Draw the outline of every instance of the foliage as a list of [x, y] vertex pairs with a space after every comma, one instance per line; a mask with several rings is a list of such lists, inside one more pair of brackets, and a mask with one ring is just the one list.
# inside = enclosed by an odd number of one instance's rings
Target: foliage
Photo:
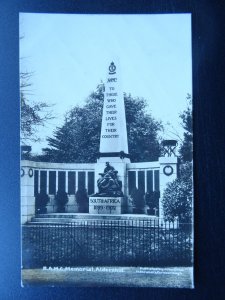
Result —
[[144, 161], [153, 161], [157, 160], [160, 155], [160, 150], [158, 133], [162, 128], [161, 122], [156, 121], [150, 114], [146, 112], [147, 104], [146, 100], [142, 98], [133, 98], [129, 95], [128, 97], [125, 93], [124, 101], [125, 99], [125, 106], [127, 127], [128, 141], [128, 148], [133, 162]]
[[[104, 86], [103, 83], [97, 87], [97, 90], [90, 95], [83, 107], [76, 106], [66, 114], [63, 126], [56, 128], [52, 137], [48, 137], [47, 140], [50, 147], [43, 149], [46, 160], [57, 162], [68, 162], [91, 163], [96, 161], [96, 157], [99, 150], [100, 136], [102, 115]], [[128, 137], [128, 147], [133, 161], [147, 161], [156, 160], [160, 154], [160, 150], [158, 140], [158, 133], [162, 127], [161, 123], [156, 121], [151, 115], [146, 112], [147, 105], [145, 100], [140, 98], [133, 98], [129, 95], [124, 94]]]
[[149, 210], [149, 214], [154, 215], [155, 215], [156, 212], [155, 209], [159, 210], [159, 204], [160, 192], [158, 191], [150, 191], [145, 194], [145, 201], [147, 206], [148, 204]]
[[53, 119], [52, 112], [48, 110], [51, 106], [43, 102], [38, 102], [32, 103], [29, 99], [30, 92], [29, 87], [31, 86], [30, 79], [33, 73], [24, 72], [20, 72], [20, 90], [21, 112], [21, 143], [25, 144], [30, 141], [35, 142], [40, 141], [36, 134], [39, 126], [45, 126], [47, 121]]
[[187, 100], [188, 104], [186, 109], [181, 115], [180, 113], [180, 117], [182, 121], [182, 126], [185, 131], [184, 134], [183, 140], [179, 150], [179, 153], [183, 162], [190, 161], [192, 161], [193, 157], [193, 142], [192, 123], [192, 117], [191, 100], [192, 102], [191, 96], [189, 93], [187, 96]]
[[193, 199], [192, 182], [192, 162], [187, 162], [181, 166], [180, 171], [180, 176], [172, 182], [168, 183], [167, 187], [164, 192], [162, 201], [165, 219], [169, 221], [173, 221], [177, 216], [180, 222], [192, 222], [192, 203]]
[[192, 222], [192, 213], [193, 191], [192, 173], [193, 145], [192, 122], [191, 96], [188, 94], [187, 97], [188, 105], [186, 109], [180, 116], [181, 119], [184, 132], [183, 140], [180, 147], [179, 152], [181, 160], [180, 171], [179, 177], [172, 182], [168, 184], [164, 192], [163, 199], [163, 203], [164, 215], [167, 220], [174, 220], [175, 217], [178, 217], [181, 222]]
[[42, 191], [36, 195], [35, 198], [35, 207], [36, 213], [45, 213], [46, 211], [46, 206], [50, 200], [49, 196], [44, 192]]
[[65, 212], [65, 206], [68, 202], [68, 196], [66, 192], [62, 191], [59, 190], [55, 196], [55, 201], [57, 205], [57, 211], [60, 212]]
[[76, 193], [76, 199], [79, 206], [79, 212], [88, 212], [88, 199], [89, 201], [88, 195], [86, 189], [78, 189], [78, 191]]
[[145, 202], [144, 193], [140, 191], [141, 190], [136, 188], [136, 187], [131, 191], [131, 195], [130, 196], [132, 200], [133, 206], [133, 212], [136, 213], [144, 213]]

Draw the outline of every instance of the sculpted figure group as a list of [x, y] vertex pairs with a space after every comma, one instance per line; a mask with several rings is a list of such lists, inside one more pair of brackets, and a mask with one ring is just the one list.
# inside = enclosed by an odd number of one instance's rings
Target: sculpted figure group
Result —
[[109, 164], [109, 162], [106, 162], [106, 166], [104, 170], [104, 173], [99, 173], [99, 174], [101, 177], [97, 180], [97, 184], [99, 191], [95, 196], [118, 197], [122, 197], [123, 196], [122, 187], [122, 182], [117, 178], [118, 171], [115, 170], [114, 167]]

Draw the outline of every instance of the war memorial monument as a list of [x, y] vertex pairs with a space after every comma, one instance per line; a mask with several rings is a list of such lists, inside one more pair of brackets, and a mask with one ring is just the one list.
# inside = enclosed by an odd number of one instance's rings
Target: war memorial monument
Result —
[[[181, 119], [179, 114], [185, 107], [187, 93], [192, 91], [191, 70], [191, 14], [84, 14], [42, 14], [20, 13], [20, 35], [26, 37], [20, 41], [20, 56], [30, 58], [20, 61], [21, 120], [26, 123], [26, 104], [33, 109], [42, 100], [37, 116], [44, 116], [43, 121], [36, 124], [31, 118], [32, 131], [23, 128], [21, 121], [20, 203], [21, 266], [21, 286], [78, 287], [160, 287], [193, 288], [193, 234], [192, 193], [186, 193], [186, 186], [191, 188], [192, 162], [183, 160], [180, 149], [176, 155], [177, 140], [171, 140], [173, 125], [183, 137], [183, 130], [178, 124]], [[31, 80], [32, 70], [35, 71], [34, 82], [35, 91], [32, 96], [26, 92]], [[184, 173], [188, 180], [186, 184], [182, 177]], [[161, 141], [161, 135], [169, 139]], [[185, 139], [180, 138], [181, 146]], [[188, 205], [187, 215], [185, 210]]]
[[[66, 285], [75, 284], [83, 286], [101, 286], [102, 283], [114, 286], [129, 286], [131, 277], [133, 286], [153, 286], [157, 275], [159, 280], [154, 286], [175, 286], [172, 279], [176, 277], [177, 286], [184, 287], [193, 287], [192, 268], [183, 268], [183, 266], [192, 266], [192, 233], [190, 224], [184, 224], [180, 225], [178, 219], [172, 222], [164, 220], [162, 201], [163, 192], [167, 184], [177, 178], [178, 160], [174, 152], [176, 145], [173, 140], [164, 142], [165, 155], [152, 162], [132, 162], [129, 155], [124, 100], [120, 79], [121, 73], [118, 62], [112, 61], [108, 67], [105, 85], [100, 142], [96, 163], [62, 163], [40, 162], [21, 160], [21, 211], [22, 233], [22, 284], [47, 284], [56, 283], [55, 278], [61, 278], [57, 284]], [[68, 199], [64, 212], [57, 211], [56, 196], [60, 190], [60, 195], [66, 195]], [[37, 210], [37, 197], [42, 194], [47, 196], [49, 200], [44, 213]], [[151, 207], [142, 202], [143, 198], [150, 193], [156, 192], [159, 196], [156, 203]], [[181, 266], [178, 273], [183, 279], [172, 273], [173, 268], [165, 268], [169, 266]], [[167, 282], [161, 281], [161, 276], [172, 278]], [[133, 190], [138, 191], [135, 204], [133, 197]], [[138, 200], [143, 204], [139, 211], [134, 204], [138, 205]], [[81, 208], [82, 201], [86, 201], [85, 212]], [[77, 195], [86, 195], [84, 198]]]
[[[150, 191], [155, 191], [159, 192], [160, 196], [158, 203], [155, 208], [150, 214], [161, 218], [163, 217], [163, 209], [161, 203], [163, 191], [167, 183], [173, 181], [177, 176], [178, 161], [171, 145], [167, 146], [167, 154], [163, 157], [159, 157], [158, 161], [148, 162], [138, 162], [132, 163], [130, 159], [128, 146], [124, 98], [121, 80], [121, 70], [118, 62], [112, 60], [107, 69], [107, 75], [105, 83], [104, 100], [99, 151], [96, 155], [97, 159], [96, 163], [63, 163], [37, 162], [26, 160], [21, 160], [21, 219], [22, 225], [30, 221], [35, 215], [35, 195], [41, 191], [46, 193], [50, 196], [50, 201], [47, 205], [47, 213], [50, 214], [56, 213], [56, 208], [54, 196], [59, 189], [68, 194], [69, 201], [67, 202], [65, 213], [79, 213], [79, 206], [76, 199], [76, 191], [82, 189], [86, 189], [89, 200], [89, 208], [87, 212], [91, 215], [107, 214], [116, 215], [133, 213], [133, 205], [130, 199], [131, 192], [135, 188], [139, 189], [144, 194]], [[147, 214], [147, 207], [144, 213]]]

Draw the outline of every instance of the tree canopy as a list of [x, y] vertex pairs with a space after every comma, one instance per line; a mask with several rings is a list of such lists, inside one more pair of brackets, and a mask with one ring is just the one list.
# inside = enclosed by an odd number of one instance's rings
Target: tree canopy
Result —
[[191, 96], [189, 94], [187, 97], [188, 105], [186, 109], [179, 115], [182, 121], [182, 125], [185, 131], [184, 130], [183, 140], [180, 147], [179, 151], [181, 163], [180, 168], [179, 177], [172, 182], [168, 184], [163, 194], [163, 198], [162, 200], [165, 220], [173, 221], [175, 217], [178, 217], [181, 222], [188, 222], [192, 221], [192, 214], [193, 192], [193, 180], [192, 176], [193, 172], [192, 162], [193, 152], [193, 144], [192, 121]]
[[[49, 147], [44, 149], [44, 154], [41, 158], [48, 161], [61, 162], [68, 162], [87, 163], [96, 162], [97, 154], [99, 150], [101, 125], [104, 96], [104, 85], [100, 84], [95, 91], [87, 99], [83, 107], [76, 106], [69, 111], [65, 117], [64, 123], [61, 127], [57, 127], [54, 132], [52, 137], [48, 137], [47, 139]], [[160, 151], [158, 134], [162, 127], [161, 123], [155, 120], [150, 114], [146, 112], [147, 104], [145, 100], [141, 98], [134, 98], [129, 95], [124, 94], [127, 127], [129, 152], [133, 161], [148, 161], [157, 160], [160, 154]]]
[[38, 126], [45, 126], [47, 121], [53, 119], [52, 113], [48, 108], [52, 107], [44, 102], [33, 102], [29, 100], [30, 89], [31, 85], [30, 80], [32, 73], [26, 72], [20, 72], [20, 92], [21, 114], [21, 144], [25, 144], [28, 142], [37, 142], [41, 139], [37, 135]]
[[191, 96], [192, 95], [188, 94], [186, 100], [187, 98], [187, 107], [180, 115], [181, 121], [182, 119], [182, 124], [181, 124], [184, 130], [184, 133], [183, 140], [180, 147], [179, 152], [181, 158], [183, 162], [190, 161], [192, 161], [193, 157], [193, 141], [192, 122], [192, 117], [191, 100], [192, 102]]
[[164, 215], [165, 219], [169, 221], [174, 221], [175, 217], [178, 217], [180, 222], [192, 222], [192, 207], [193, 197], [192, 174], [192, 162], [187, 162], [180, 166], [180, 176], [170, 183], [168, 183], [167, 187], [164, 192], [162, 201], [163, 205]]

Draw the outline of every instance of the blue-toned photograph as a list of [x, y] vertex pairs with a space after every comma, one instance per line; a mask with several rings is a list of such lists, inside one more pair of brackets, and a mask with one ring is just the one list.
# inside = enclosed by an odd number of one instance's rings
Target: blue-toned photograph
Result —
[[192, 120], [192, 53], [191, 14], [106, 14], [68, 14], [20, 13], [20, 91], [21, 113], [20, 118], [21, 164], [21, 272], [22, 286], [131, 287], [193, 288], [193, 228], [193, 143]]

